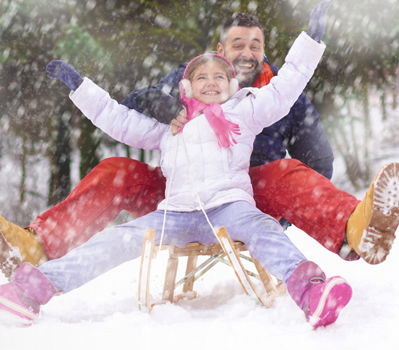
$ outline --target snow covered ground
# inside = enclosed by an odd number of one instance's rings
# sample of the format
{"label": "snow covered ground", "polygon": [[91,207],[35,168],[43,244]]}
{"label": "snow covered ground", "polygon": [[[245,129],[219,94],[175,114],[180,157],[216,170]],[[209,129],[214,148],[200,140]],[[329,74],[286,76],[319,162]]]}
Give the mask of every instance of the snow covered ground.
{"label": "snow covered ground", "polygon": [[[345,262],[333,254],[326,251],[297,228],[289,228],[288,235],[309,259],[318,263],[325,271],[328,276],[339,275],[347,279],[354,290],[353,298],[334,325],[314,331],[305,321],[303,314],[287,294],[278,299],[270,310],[260,306],[244,294],[231,269],[221,264],[196,282],[195,288],[200,296],[195,300],[157,306],[148,314],[138,310],[137,297],[139,260],[127,263],[93,281],[80,289],[53,299],[42,310],[41,319],[32,327],[20,327],[0,325],[0,350],[39,349],[167,349],[186,347],[193,349],[215,348],[236,349],[270,349],[278,346],[282,349],[394,349],[399,341],[399,276],[397,268],[399,264],[399,245],[397,241],[387,260],[381,265],[371,266],[361,261]],[[167,253],[162,252],[154,261],[151,283],[152,297],[160,299]],[[182,274],[185,266],[182,260],[178,273]],[[5,277],[0,276],[0,284],[6,283]]]}
{"label": "snow covered ground", "polygon": [[[185,347],[193,350],[210,348],[239,349],[310,349],[396,349],[399,341],[399,239],[385,262],[377,266],[372,266],[360,261],[347,263],[323,248],[296,227],[288,229],[288,235],[307,257],[320,265],[328,276],[340,275],[348,280],[354,291],[353,298],[334,325],[314,331],[305,321],[303,314],[287,294],[278,299],[270,310],[260,306],[244,294],[231,269],[223,265],[217,267],[199,280],[194,287],[200,296],[195,300],[158,306],[149,314],[138,311],[137,302],[139,260],[133,261],[121,266],[78,290],[51,300],[49,304],[43,307],[40,321],[31,327],[20,327],[0,325],[0,350],[30,350],[55,349],[59,350],[86,349],[173,349]],[[24,210],[8,201],[18,197],[19,171],[18,164],[3,156],[0,171],[1,185],[8,190],[0,192],[0,214],[8,217],[15,212],[13,205],[21,212],[20,217],[14,215],[14,221],[21,225],[28,224],[43,208],[37,208],[28,201]],[[160,254],[153,263],[151,290],[154,299],[160,299],[167,256],[166,252]],[[390,160],[398,160],[399,143],[382,150],[378,145],[372,148],[373,173]],[[344,173],[345,167],[342,159],[336,154],[333,182],[343,189],[351,189]],[[32,177],[30,186],[45,196],[47,185],[44,175],[45,164],[40,163],[41,173]],[[371,99],[374,133],[384,135],[378,102]],[[392,123],[397,120],[398,111],[390,111]],[[178,277],[184,273],[185,263],[181,260]],[[8,281],[0,275],[0,285]],[[364,193],[360,193],[356,196],[361,199]],[[73,167],[77,175],[76,162]],[[26,213],[33,217],[26,217]]]}

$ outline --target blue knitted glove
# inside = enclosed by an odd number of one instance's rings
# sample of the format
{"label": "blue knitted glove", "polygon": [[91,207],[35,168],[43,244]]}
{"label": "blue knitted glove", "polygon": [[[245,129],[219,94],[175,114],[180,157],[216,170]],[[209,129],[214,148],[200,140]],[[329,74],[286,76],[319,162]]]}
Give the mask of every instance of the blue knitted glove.
{"label": "blue knitted glove", "polygon": [[48,77],[55,79],[58,79],[64,82],[70,89],[74,91],[80,86],[83,81],[82,77],[68,64],[62,61],[58,60],[54,60],[46,66],[46,71],[51,74],[48,74]]}
{"label": "blue knitted glove", "polygon": [[318,42],[320,42],[325,30],[326,22],[326,16],[328,9],[335,0],[326,0],[316,5],[316,6],[312,11],[310,15],[309,28],[307,34],[313,39]]}

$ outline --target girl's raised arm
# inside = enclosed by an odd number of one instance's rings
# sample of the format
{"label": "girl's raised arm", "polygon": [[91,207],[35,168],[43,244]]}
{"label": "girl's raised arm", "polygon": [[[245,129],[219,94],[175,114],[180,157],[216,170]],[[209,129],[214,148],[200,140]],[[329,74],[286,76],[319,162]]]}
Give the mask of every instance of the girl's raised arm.
{"label": "girl's raised arm", "polygon": [[115,139],[130,146],[139,148],[156,150],[160,149],[160,145],[162,137],[165,133],[170,133],[171,127],[170,125],[163,124],[140,113],[134,110],[131,110],[111,98],[108,93],[96,85],[89,78],[85,78],[80,87],[74,92],[70,92],[70,98],[74,103],[93,124]]}
{"label": "girl's raised arm", "polygon": [[84,79],[69,65],[62,61],[52,61],[46,68],[50,78],[62,80],[71,90],[70,97],[74,103],[93,124],[118,141],[122,142],[130,146],[146,149],[160,149],[161,136],[166,132],[170,132],[170,126],[158,122],[134,110],[130,110],[125,106],[119,104],[109,96],[109,94],[95,84],[89,79]]}

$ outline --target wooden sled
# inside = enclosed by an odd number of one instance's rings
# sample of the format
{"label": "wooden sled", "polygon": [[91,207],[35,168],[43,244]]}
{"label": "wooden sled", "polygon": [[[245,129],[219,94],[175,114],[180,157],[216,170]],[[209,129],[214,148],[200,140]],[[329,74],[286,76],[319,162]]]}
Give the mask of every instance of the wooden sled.
{"label": "wooden sled", "polygon": [[[258,302],[267,307],[271,307],[275,299],[285,293],[286,289],[283,283],[278,279],[276,284],[269,272],[264,268],[260,264],[255,258],[239,253],[247,250],[242,242],[232,242],[230,236],[224,226],[216,230],[219,239],[222,245],[214,243],[210,246],[205,246],[199,243],[190,243],[184,248],[168,245],[162,246],[162,250],[169,250],[169,257],[166,270],[162,301],[151,305],[149,292],[151,265],[152,259],[156,257],[159,247],[154,246],[155,230],[151,229],[146,229],[144,239],[140,269],[138,299],[140,309],[150,312],[153,306],[167,301],[174,302],[184,298],[193,299],[198,295],[193,289],[194,282],[202,276],[219,262],[233,267],[234,271],[246,294],[250,296]],[[186,276],[176,282],[176,277],[179,257],[187,257]],[[258,274],[252,272],[245,269],[241,259],[244,259],[254,264]],[[259,292],[255,287],[249,276],[257,279],[261,281],[264,288],[264,293]],[[210,256],[207,260],[197,267],[197,262],[198,256]],[[174,297],[174,289],[183,284],[183,293]]]}

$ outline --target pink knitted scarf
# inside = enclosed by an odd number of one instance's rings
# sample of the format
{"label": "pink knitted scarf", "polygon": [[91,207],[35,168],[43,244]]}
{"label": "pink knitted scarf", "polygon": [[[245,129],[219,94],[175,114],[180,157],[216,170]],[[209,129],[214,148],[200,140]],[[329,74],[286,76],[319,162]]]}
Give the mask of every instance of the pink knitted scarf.
{"label": "pink knitted scarf", "polygon": [[[203,113],[205,116],[216,135],[218,139],[218,143],[220,147],[227,148],[237,143],[233,137],[233,133],[237,135],[241,135],[239,125],[227,120],[222,109],[221,105],[217,103],[211,103],[209,106],[203,103],[194,98],[187,99],[186,97],[182,96],[181,98],[187,109],[187,114],[186,118],[190,121],[199,115]],[[178,133],[182,131],[185,125],[178,130]]]}

